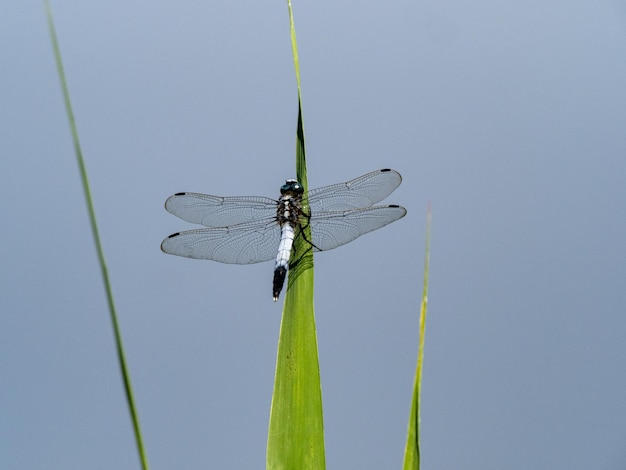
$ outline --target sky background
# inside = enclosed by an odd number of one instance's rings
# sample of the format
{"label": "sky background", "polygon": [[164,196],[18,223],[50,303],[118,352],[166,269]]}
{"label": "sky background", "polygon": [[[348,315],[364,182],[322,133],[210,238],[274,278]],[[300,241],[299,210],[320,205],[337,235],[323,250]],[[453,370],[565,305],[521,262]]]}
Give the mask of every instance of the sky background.
{"label": "sky background", "polygon": [[[404,183],[386,202],[406,206],[406,218],[339,249],[315,256],[315,295],[328,469],[392,469],[401,467],[415,366],[427,204],[433,207],[430,287],[422,398],[422,461],[424,469],[626,469],[626,1],[616,0],[395,2],[294,0],[301,66],[309,184],[316,187],[347,180],[381,167],[398,169]],[[53,1],[52,5],[113,288],[151,469],[263,469],[282,302],[271,302],[272,263],[236,267],[164,255],[158,248],[165,235],[192,227],[163,210],[164,199],[178,191],[277,197],[284,180],[295,176],[296,92],[286,2],[122,1]],[[0,469],[139,469],[115,352],[111,327],[41,2],[15,1],[0,5],[0,186],[3,194],[0,277]]]}

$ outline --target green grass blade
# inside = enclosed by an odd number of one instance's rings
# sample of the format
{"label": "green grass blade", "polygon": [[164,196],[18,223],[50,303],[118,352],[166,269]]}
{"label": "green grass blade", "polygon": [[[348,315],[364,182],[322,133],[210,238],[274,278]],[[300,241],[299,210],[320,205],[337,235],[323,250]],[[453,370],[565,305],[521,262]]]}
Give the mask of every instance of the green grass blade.
{"label": "green grass blade", "polygon": [[87,206],[91,228],[103,281],[116,343],[116,347],[127,400],[133,424],[137,446],[142,468],[148,470],[148,465],[141,434],[139,420],[134,401],[130,378],[125,358],[120,329],[118,323],[112,290],[98,229],[86,168],[83,157],[64,71],[62,60],[51,9],[49,2],[44,1],[46,16],[58,73],[70,126],[76,156]]}
{"label": "green grass blade", "polygon": [[[288,6],[290,25],[290,32],[292,47],[292,51],[294,63],[296,77],[298,96],[299,107],[299,111],[301,111],[301,85],[299,65],[299,59],[295,29],[295,26],[292,7],[291,0],[288,0]],[[299,120],[301,120],[301,112],[299,112]]]}
{"label": "green grass blade", "polygon": [[[323,470],[325,466],[322,399],[313,300],[314,277],[312,252],[305,239],[310,239],[310,228],[306,226],[302,229],[305,236],[296,236],[290,265],[279,339],[276,370],[269,425],[266,469],[308,469]],[[292,8],[288,1],[292,46],[298,89],[298,118],[296,140],[296,168],[297,178],[307,192],[308,186],[306,168],[304,129],[302,115],[299,65]],[[307,202],[305,197],[303,203],[307,211]]]}
{"label": "green grass blade", "polygon": [[268,436],[267,461],[267,469],[325,469],[322,401],[313,300],[313,277],[312,260],[305,259],[290,271],[281,324]]}
{"label": "green grass blade", "polygon": [[431,211],[429,206],[427,220],[423,292],[420,312],[419,333],[419,342],[417,363],[414,384],[412,401],[404,459],[403,470],[419,470],[420,466],[420,445],[419,441],[420,415],[420,406],[421,384],[425,335],[425,327],[427,311],[428,295],[428,286],[430,243],[431,221]]}

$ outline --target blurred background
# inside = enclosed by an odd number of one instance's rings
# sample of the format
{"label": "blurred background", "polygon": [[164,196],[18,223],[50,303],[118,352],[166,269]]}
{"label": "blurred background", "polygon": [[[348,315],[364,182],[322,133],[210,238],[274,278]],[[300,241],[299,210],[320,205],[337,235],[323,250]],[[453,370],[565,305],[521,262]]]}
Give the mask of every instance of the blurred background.
{"label": "blurred background", "polygon": [[[415,367],[427,204],[433,202],[430,288],[422,398],[422,469],[626,469],[626,288],[626,4],[623,0],[438,2],[294,1],[301,66],[310,187],[341,182],[385,166],[402,172],[404,183],[386,202],[406,206],[407,218],[334,251],[316,256],[316,311],[329,469],[388,469],[401,468]],[[282,302],[271,302],[272,263],[236,267],[164,255],[158,245],[167,234],[192,227],[163,210],[164,199],[178,191],[277,197],[284,180],[295,176],[295,134],[297,99],[286,2],[112,1],[105,2],[54,0],[52,6],[114,292],[151,469],[263,469]],[[41,1],[21,1],[0,5],[0,156],[2,235],[0,286],[0,467],[8,469],[139,469],[96,256]]]}

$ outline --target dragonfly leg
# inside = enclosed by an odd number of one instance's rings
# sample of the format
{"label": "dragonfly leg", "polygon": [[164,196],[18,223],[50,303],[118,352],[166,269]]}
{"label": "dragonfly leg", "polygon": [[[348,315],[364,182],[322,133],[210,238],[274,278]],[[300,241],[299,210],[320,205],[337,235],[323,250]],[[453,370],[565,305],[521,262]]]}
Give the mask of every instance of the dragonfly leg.
{"label": "dragonfly leg", "polygon": [[306,221],[306,225],[301,225],[300,230],[299,229],[297,235],[302,235],[303,239],[310,245],[310,247],[317,249],[319,251],[323,251],[318,247],[310,240],[307,238],[304,229],[310,226],[310,214],[307,214],[303,212],[302,211],[301,215]]}

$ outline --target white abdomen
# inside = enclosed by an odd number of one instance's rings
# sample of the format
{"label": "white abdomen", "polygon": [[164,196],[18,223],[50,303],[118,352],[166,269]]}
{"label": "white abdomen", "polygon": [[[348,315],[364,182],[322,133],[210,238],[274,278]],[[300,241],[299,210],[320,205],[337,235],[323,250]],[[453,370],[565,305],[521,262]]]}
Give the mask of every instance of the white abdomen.
{"label": "white abdomen", "polygon": [[273,300],[277,301],[279,295],[282,289],[288,268],[290,255],[294,240],[295,233],[293,227],[288,223],[282,224],[281,238],[276,259],[275,265],[273,287]]}

